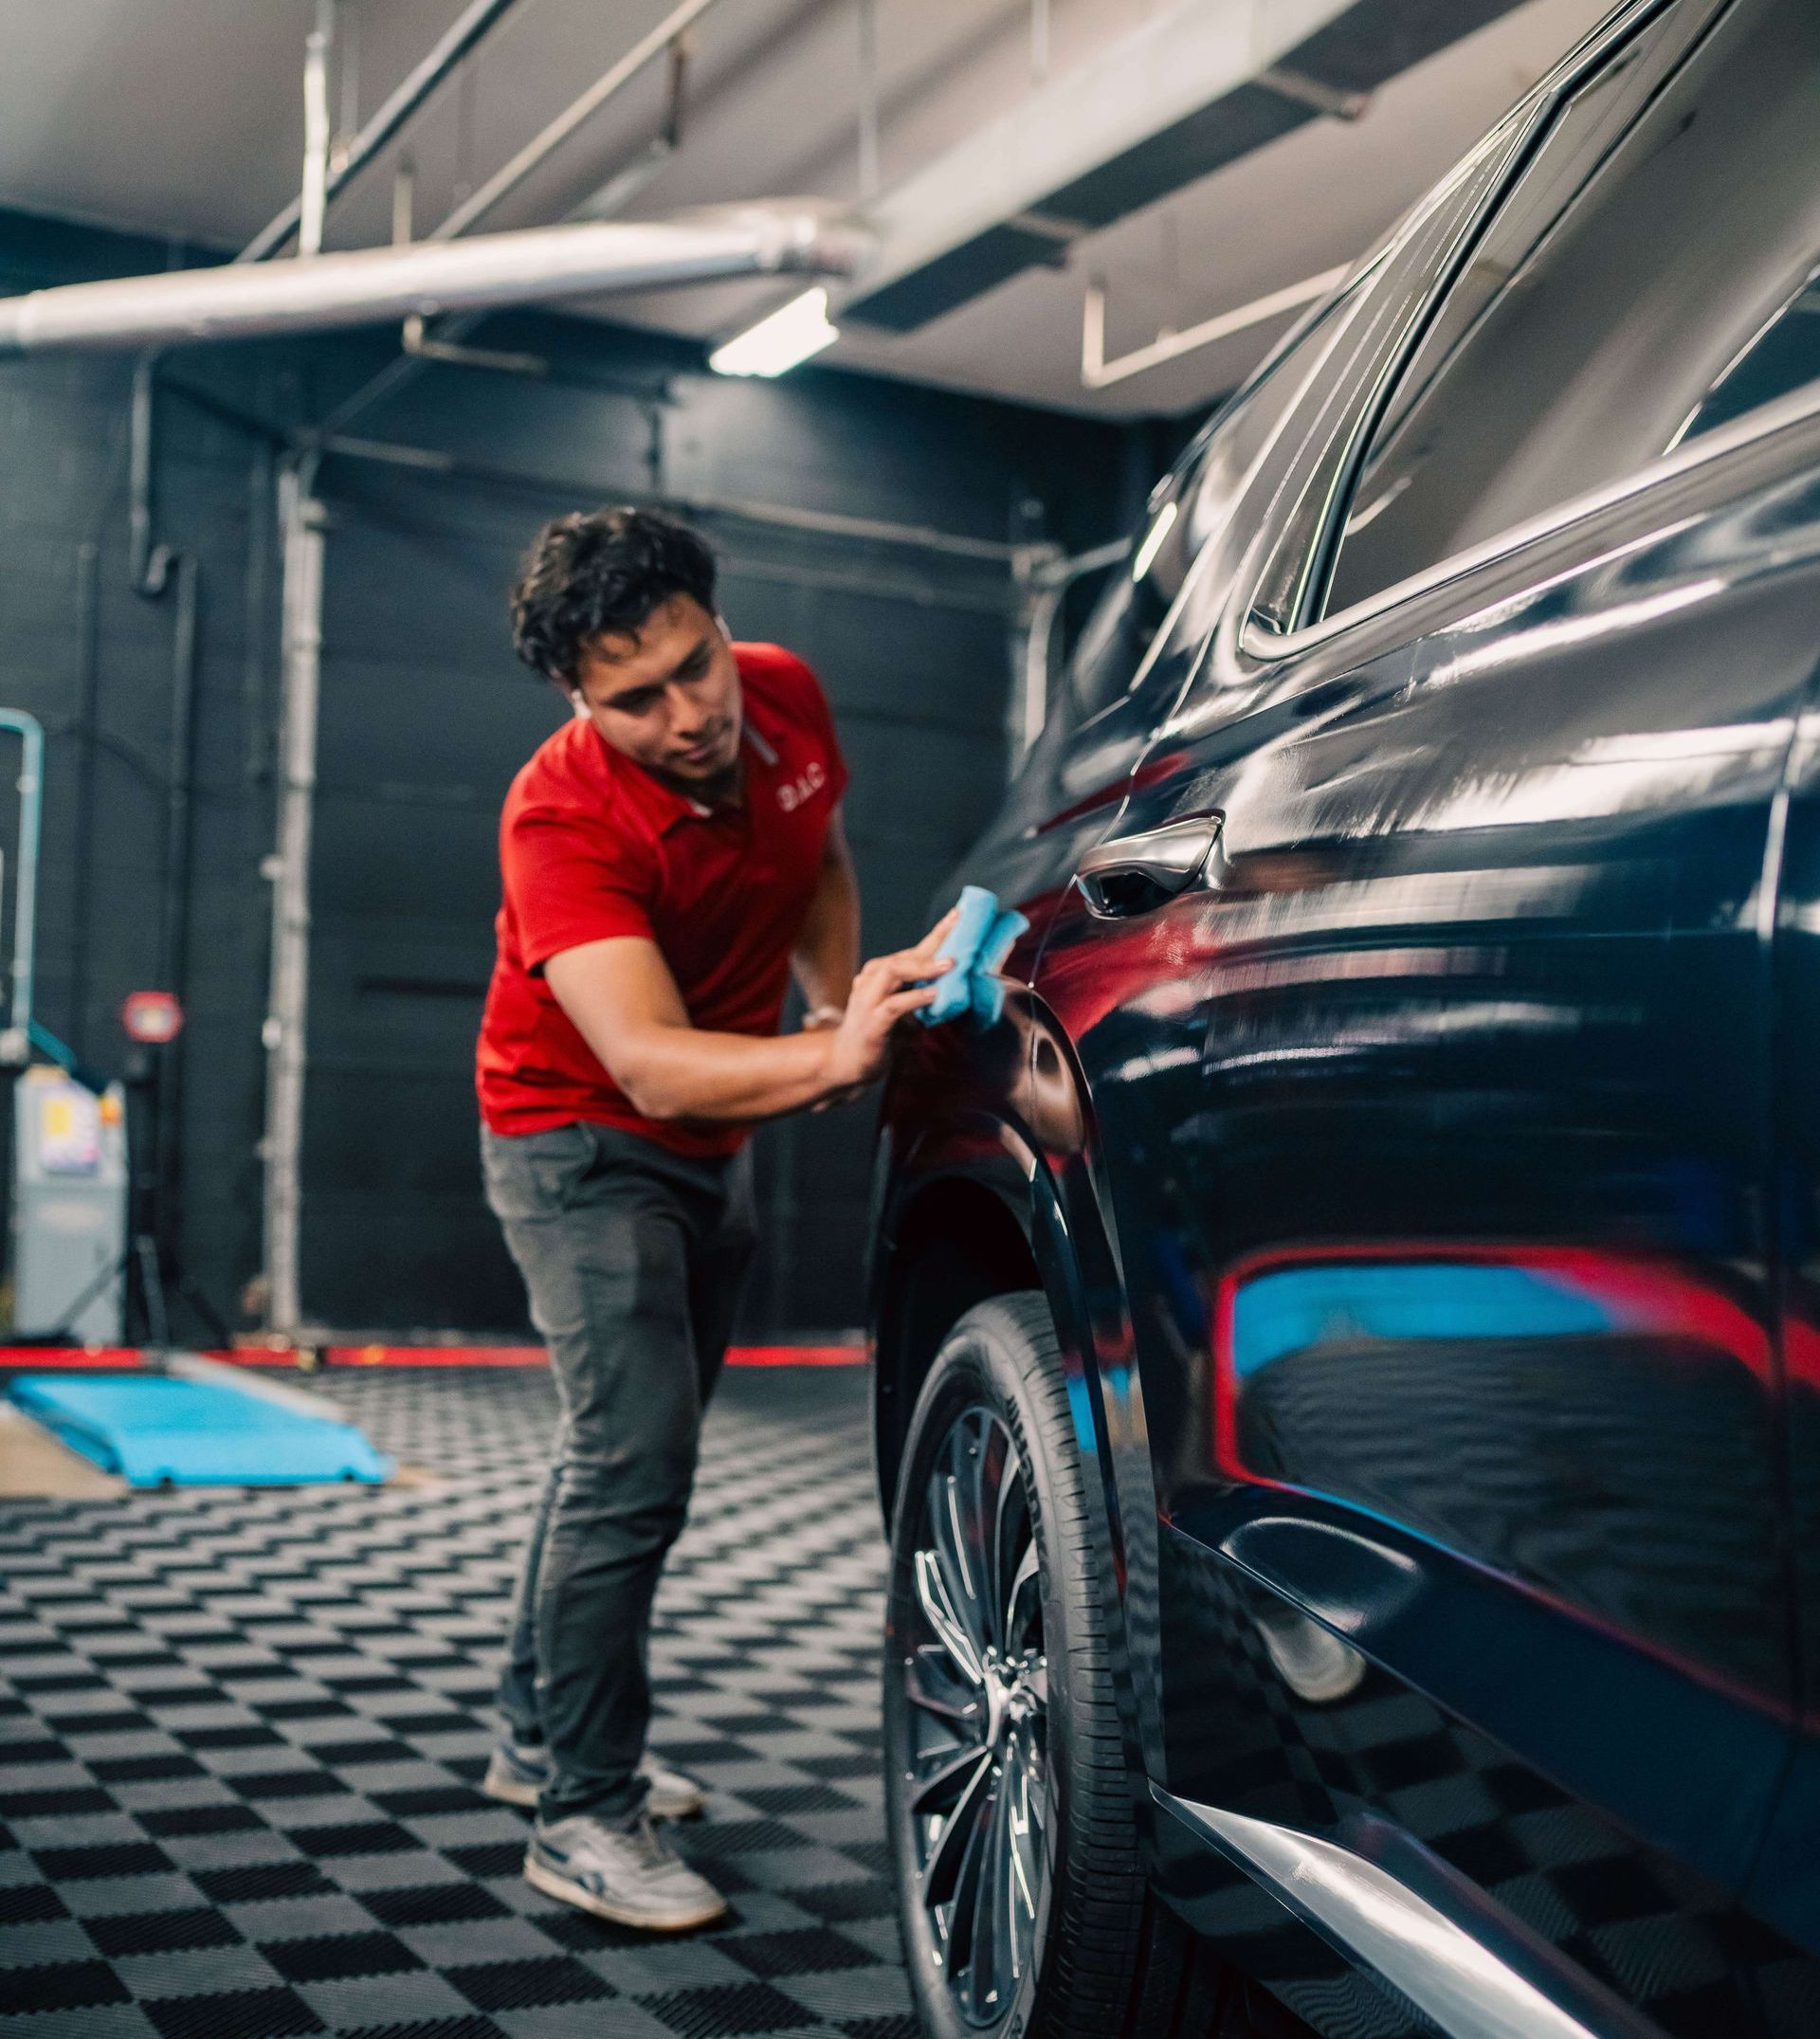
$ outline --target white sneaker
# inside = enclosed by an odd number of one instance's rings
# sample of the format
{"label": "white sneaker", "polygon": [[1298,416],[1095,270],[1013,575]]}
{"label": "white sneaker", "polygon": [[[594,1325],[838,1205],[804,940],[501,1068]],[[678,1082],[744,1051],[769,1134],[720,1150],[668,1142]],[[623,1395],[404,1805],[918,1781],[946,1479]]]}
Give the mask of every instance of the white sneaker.
{"label": "white sneaker", "polygon": [[[541,1745],[516,1742],[508,1739],[497,1744],[480,1788],[488,1795],[504,1802],[534,1810],[550,1773],[548,1759]],[[705,1797],[700,1786],[685,1775],[666,1768],[648,1754],[639,1762],[638,1773],[648,1784],[646,1810],[653,1819],[684,1819],[698,1816],[705,1809]]]}
{"label": "white sneaker", "polygon": [[524,1863],[523,1875],[535,1888],[595,1916],[628,1926],[656,1932],[678,1932],[708,1924],[726,1914],[726,1902],[711,1884],[679,1858],[646,1816],[629,1830],[615,1829],[582,1813],[535,1829]]}

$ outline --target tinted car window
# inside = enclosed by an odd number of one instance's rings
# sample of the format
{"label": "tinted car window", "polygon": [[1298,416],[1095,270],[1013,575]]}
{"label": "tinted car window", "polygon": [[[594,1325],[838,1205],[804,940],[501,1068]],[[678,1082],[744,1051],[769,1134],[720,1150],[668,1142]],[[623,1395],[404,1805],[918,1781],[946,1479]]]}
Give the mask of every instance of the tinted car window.
{"label": "tinted car window", "polygon": [[1695,438],[1820,377],[1820,268],[1806,276],[1799,290],[1752,339],[1701,403],[1681,435],[1684,440]]}
{"label": "tinted car window", "polygon": [[1126,564],[1116,571],[1083,628],[1069,665],[1069,689],[1075,720],[1086,720],[1124,696],[1141,675],[1150,650],[1173,608],[1179,606],[1171,642],[1202,637],[1213,621],[1193,571],[1212,535],[1222,526],[1258,455],[1268,443],[1300,388],[1300,365],[1320,345],[1338,299],[1295,329],[1200,434],[1171,475],[1154,491]]}
{"label": "tinted car window", "polygon": [[1116,569],[1083,628],[1069,664],[1069,687],[1077,720],[1090,719],[1125,694],[1169,607],[1179,591],[1187,565],[1180,521],[1183,488],[1192,486],[1192,477],[1178,473],[1168,477],[1151,498],[1144,522],[1135,537],[1129,564]]}
{"label": "tinted car window", "polygon": [[1820,11],[1808,0],[1772,0],[1732,10],[1636,120],[1572,204],[1538,239],[1520,188],[1554,173],[1551,156],[1574,123],[1558,123],[1473,260],[1473,273],[1509,276],[1413,402],[1393,400],[1359,467],[1321,606],[1337,611],[1530,517],[1642,466],[1684,438],[1789,388],[1811,347],[1812,319],[1803,306],[1820,246],[1820,129],[1813,100],[1820,74]]}

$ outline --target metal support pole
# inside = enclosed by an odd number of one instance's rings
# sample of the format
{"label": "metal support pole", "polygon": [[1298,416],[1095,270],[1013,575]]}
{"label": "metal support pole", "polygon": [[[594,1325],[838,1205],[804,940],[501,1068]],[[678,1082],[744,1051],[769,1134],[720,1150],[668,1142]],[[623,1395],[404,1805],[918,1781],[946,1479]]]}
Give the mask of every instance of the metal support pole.
{"label": "metal support pole", "polygon": [[337,27],[340,48],[338,64],[339,108],[337,124],[337,131],[331,148],[328,168],[331,179],[343,167],[358,137],[359,79],[359,33],[360,18],[356,0],[348,0],[346,10]]}
{"label": "metal support pole", "polygon": [[132,387],[129,424],[129,580],[135,592],[153,599],[163,594],[173,557],[169,547],[154,542],[155,465],[155,451],[156,365],[155,355],[146,352],[136,360]]}
{"label": "metal support pole", "polygon": [[449,213],[428,238],[439,241],[456,238],[487,214],[649,62],[662,53],[717,0],[684,0],[480,189]]}
{"label": "metal support pole", "polygon": [[[200,573],[194,554],[175,554],[176,603],[173,646],[170,753],[158,939],[160,982],[180,1000],[187,1000],[191,896],[195,704],[199,661]],[[185,1047],[180,1039],[158,1049],[155,1067],[155,1143],[153,1149],[157,1187],[155,1239],[162,1267],[177,1263],[180,1228],[179,1192]]]}
{"label": "metal support pole", "polygon": [[17,733],[22,740],[22,756],[17,787],[20,798],[18,866],[15,882],[14,938],[10,973],[10,1009],[8,1015],[7,1059],[23,1063],[33,1018],[36,897],[42,831],[44,760],[44,735],[40,720],[25,711],[0,710],[0,728]]}
{"label": "metal support pole", "polygon": [[1129,552],[1129,542],[1121,538],[1067,558],[1051,547],[1032,547],[1013,567],[1025,602],[1021,655],[1014,674],[1011,707],[1009,721],[1009,762],[1013,774],[1040,736],[1047,720],[1055,628],[1069,588],[1080,578],[1123,561]]}
{"label": "metal support pole", "polygon": [[304,72],[304,151],[298,232],[300,256],[309,257],[320,253],[326,205],[332,134],[329,104],[329,52],[333,38],[335,0],[317,0],[316,27],[307,38]]}
{"label": "metal support pole", "polygon": [[879,82],[877,30],[877,0],[857,0],[859,46],[858,131],[858,165],[859,197],[864,204],[877,195],[880,180],[879,135]]}
{"label": "metal support pole", "polygon": [[100,677],[99,623],[100,555],[99,544],[91,538],[78,547],[76,621],[79,682],[78,779],[75,808],[74,864],[70,921],[72,940],[68,1029],[78,1049],[86,1051],[90,1045],[87,1012],[90,981],[90,905],[94,881]]}
{"label": "metal support pole", "polygon": [[[335,163],[324,196],[331,200],[401,129],[517,0],[473,0],[471,4],[388,99]],[[298,228],[300,205],[294,199],[250,242],[236,260],[243,262],[260,262],[282,250]]]}
{"label": "metal support pole", "polygon": [[279,477],[279,512],[282,541],[282,664],[277,847],[265,869],[273,886],[270,993],[263,1038],[267,1056],[264,1252],[266,1322],[271,1331],[293,1335],[301,1322],[299,1272],[301,1145],[309,968],[310,871],[320,664],[324,535],[322,507],[313,495],[317,459],[313,452],[285,462]]}
{"label": "metal support pole", "polygon": [[411,158],[406,157],[399,165],[394,174],[391,203],[391,245],[397,246],[410,245],[414,229],[414,202],[415,166]]}

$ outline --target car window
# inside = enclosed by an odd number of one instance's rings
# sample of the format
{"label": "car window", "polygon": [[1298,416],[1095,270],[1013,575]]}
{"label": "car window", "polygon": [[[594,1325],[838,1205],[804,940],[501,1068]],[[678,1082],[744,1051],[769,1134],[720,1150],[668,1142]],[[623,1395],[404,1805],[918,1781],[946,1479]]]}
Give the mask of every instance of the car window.
{"label": "car window", "polygon": [[1525,101],[1496,128],[1403,223],[1385,248],[1382,259],[1349,308],[1334,357],[1338,373],[1314,377],[1301,414],[1290,428],[1308,450],[1306,473],[1288,492],[1290,506],[1251,601],[1253,613],[1276,630],[1289,629],[1305,606],[1322,535],[1329,528],[1352,467],[1353,455],[1372,419],[1386,362],[1401,357],[1461,262],[1542,118],[1537,102]]}
{"label": "car window", "polygon": [[[1366,445],[1326,561],[1317,562],[1301,620],[1342,610],[1534,516],[1641,467],[1674,446],[1820,373],[1811,289],[1820,245],[1820,125],[1813,114],[1820,71],[1820,10],[1809,0],[1769,0],[1727,12],[1703,44],[1658,90],[1564,210],[1543,225],[1522,195],[1554,174],[1557,147],[1584,148],[1569,120],[1552,129],[1461,280],[1485,300],[1464,329],[1444,312]],[[1434,333],[1446,331],[1449,353],[1437,362]],[[1601,75],[1578,98],[1607,90]]]}
{"label": "car window", "polygon": [[1191,630],[1204,636],[1212,622],[1195,569],[1213,535],[1221,528],[1254,463],[1283,420],[1302,380],[1298,366],[1320,347],[1343,291],[1291,330],[1229,401],[1215,413],[1172,472],[1154,491],[1125,563],[1114,573],[1083,628],[1070,662],[1068,683],[1074,719],[1084,722],[1122,698],[1156,664],[1157,635],[1174,609],[1168,643],[1180,643]]}
{"label": "car window", "polygon": [[1804,277],[1798,289],[1752,337],[1705,395],[1679,436],[1680,443],[1693,439],[1820,378],[1820,265]]}
{"label": "car window", "polygon": [[1151,497],[1144,520],[1134,537],[1129,560],[1115,570],[1083,627],[1070,661],[1068,683],[1076,721],[1087,720],[1125,695],[1159,625],[1179,590],[1186,568],[1180,517],[1184,489],[1192,493],[1192,475],[1179,471],[1167,477]]}

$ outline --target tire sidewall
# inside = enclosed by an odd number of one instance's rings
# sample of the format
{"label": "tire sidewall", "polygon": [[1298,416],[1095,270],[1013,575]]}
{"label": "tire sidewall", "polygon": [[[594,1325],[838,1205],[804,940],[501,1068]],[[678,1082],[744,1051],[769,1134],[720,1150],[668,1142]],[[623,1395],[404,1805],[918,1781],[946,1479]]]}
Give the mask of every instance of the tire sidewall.
{"label": "tire sidewall", "polygon": [[[1086,1642],[1060,1587],[1065,1557],[1055,1548],[1056,1500],[1082,1473],[1072,1437],[1062,1437],[1031,1393],[1028,1372],[1045,1363],[1018,1320],[1002,1305],[986,1303],[967,1313],[949,1336],[930,1370],[910,1419],[892,1520],[883,1675],[886,1826],[898,1893],[899,1921],[911,1992],[925,2032],[933,2039],[1020,2039],[1038,2029],[1055,1987],[1060,1922],[1068,1911],[1068,1724],[1075,1709],[1067,1673]],[[1046,1713],[1048,1872],[1036,1938],[1037,1958],[996,2024],[976,2027],[961,2013],[947,1982],[917,1888],[910,1816],[902,1802],[903,1770],[898,1754],[906,1741],[909,1703],[903,1695],[901,1627],[915,1601],[912,1566],[918,1520],[936,1452],[963,1409],[984,1405],[1004,1422],[1021,1457],[1039,1560],[1048,1700]]]}

